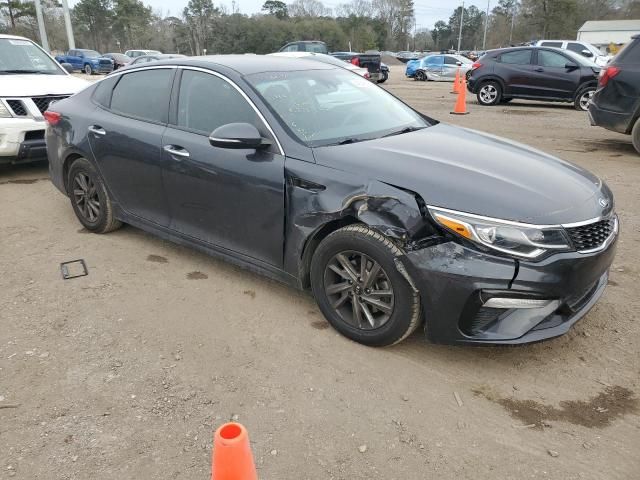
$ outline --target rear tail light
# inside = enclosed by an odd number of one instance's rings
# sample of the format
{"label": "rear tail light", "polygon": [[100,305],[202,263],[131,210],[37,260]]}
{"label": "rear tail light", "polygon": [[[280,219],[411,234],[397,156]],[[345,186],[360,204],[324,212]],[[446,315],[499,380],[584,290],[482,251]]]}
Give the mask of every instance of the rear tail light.
{"label": "rear tail light", "polygon": [[360,62],[358,57],[354,57],[351,59],[351,63],[356,66],[360,66]]}
{"label": "rear tail light", "polygon": [[46,110],[43,115],[48,124],[54,126],[59,122],[61,118],[61,114],[57,112]]}
{"label": "rear tail light", "polygon": [[479,62],[474,62],[472,65],[471,69],[472,71],[480,68],[483,65]]}
{"label": "rear tail light", "polygon": [[613,78],[619,74],[621,70],[617,67],[613,66],[609,66],[600,71],[599,86],[604,87],[608,84],[609,80]]}

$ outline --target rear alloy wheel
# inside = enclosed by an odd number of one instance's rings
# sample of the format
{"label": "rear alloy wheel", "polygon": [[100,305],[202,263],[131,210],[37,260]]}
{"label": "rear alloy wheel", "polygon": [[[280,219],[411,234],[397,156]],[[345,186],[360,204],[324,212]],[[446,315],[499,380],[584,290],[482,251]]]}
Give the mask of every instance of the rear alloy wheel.
{"label": "rear alloy wheel", "polygon": [[576,97],[574,103],[575,109],[583,111],[588,111],[589,106],[592,99],[596,91],[595,87],[588,87],[580,92]]}
{"label": "rear alloy wheel", "polygon": [[422,81],[426,81],[427,79],[427,77],[424,71],[418,70],[415,75],[415,80]]}
{"label": "rear alloy wheel", "polygon": [[74,161],[69,170],[67,189],[74,211],[78,219],[87,230],[97,233],[106,233],[121,227],[121,222],[114,217],[112,202],[101,178],[91,163],[83,158]]}
{"label": "rear alloy wheel", "polygon": [[398,343],[411,334],[420,323],[420,302],[418,294],[399,271],[395,263],[395,258],[402,255],[402,251],[386,237],[364,225],[351,225],[333,232],[321,242],[314,254],[311,267],[311,284],[314,295],[322,312],[334,328],[350,339],[369,346],[384,346]]}
{"label": "rear alloy wheel", "polygon": [[640,120],[639,118],[636,122],[632,131],[632,139],[633,145],[639,154],[640,152]]}
{"label": "rear alloy wheel", "polygon": [[477,98],[478,102],[482,105],[488,106],[492,106],[500,103],[502,96],[502,90],[500,85],[496,82],[491,81],[482,84],[479,89],[477,94]]}
{"label": "rear alloy wheel", "polygon": [[84,68],[84,70],[85,74],[90,75],[94,74],[93,73],[93,70],[91,66],[92,65],[86,64]]}

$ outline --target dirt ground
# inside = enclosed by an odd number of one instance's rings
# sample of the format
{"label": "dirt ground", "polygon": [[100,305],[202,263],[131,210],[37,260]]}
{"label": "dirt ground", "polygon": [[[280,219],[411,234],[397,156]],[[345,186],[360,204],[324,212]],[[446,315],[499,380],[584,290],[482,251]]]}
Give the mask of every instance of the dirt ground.
{"label": "dirt ground", "polygon": [[[496,134],[527,143],[592,170],[607,181],[615,195],[623,229],[609,287],[598,305],[563,338],[519,348],[467,348],[430,345],[419,332],[400,345],[383,349],[366,348],[339,336],[324,320],[310,296],[128,227],[104,236],[88,234],[77,221],[67,199],[50,184],[46,165],[16,166],[0,169],[0,479],[209,479],[212,430],[232,418],[248,427],[260,479],[349,479],[640,479],[640,347],[640,188],[640,160],[627,137],[589,126],[586,114],[569,105],[517,102],[487,109],[468,97],[469,116],[452,116],[451,84],[419,83],[403,78],[401,66],[394,66],[387,87],[416,108],[443,121]],[[60,262],[84,257],[90,275],[63,282]]]}

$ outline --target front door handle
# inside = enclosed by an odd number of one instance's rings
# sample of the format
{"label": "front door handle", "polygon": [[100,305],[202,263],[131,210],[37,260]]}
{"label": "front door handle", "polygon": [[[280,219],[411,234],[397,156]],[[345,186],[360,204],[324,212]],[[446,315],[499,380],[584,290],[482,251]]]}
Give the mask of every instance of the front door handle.
{"label": "front door handle", "polygon": [[163,147],[165,151],[174,156],[185,158],[188,158],[190,155],[188,151],[183,148],[179,146],[173,145],[167,145]]}
{"label": "front door handle", "polygon": [[88,127],[88,131],[95,134],[100,136],[104,136],[106,135],[106,131],[101,127],[99,126],[93,125]]}
{"label": "front door handle", "polygon": [[544,72],[545,70],[543,68],[539,67],[537,68],[535,68],[534,71],[537,72]]}

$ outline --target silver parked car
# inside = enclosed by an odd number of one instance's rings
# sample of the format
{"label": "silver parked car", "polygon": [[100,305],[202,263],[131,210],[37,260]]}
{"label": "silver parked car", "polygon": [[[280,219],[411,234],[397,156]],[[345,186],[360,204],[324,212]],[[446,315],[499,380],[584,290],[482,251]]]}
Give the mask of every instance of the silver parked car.
{"label": "silver parked car", "polygon": [[445,54],[431,55],[417,61],[420,62],[415,67],[415,76],[416,80],[443,81],[454,81],[456,72],[460,67],[460,73],[466,75],[472,68],[473,62],[467,58],[461,55]]}

